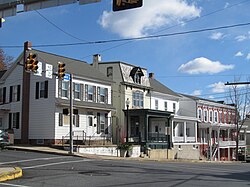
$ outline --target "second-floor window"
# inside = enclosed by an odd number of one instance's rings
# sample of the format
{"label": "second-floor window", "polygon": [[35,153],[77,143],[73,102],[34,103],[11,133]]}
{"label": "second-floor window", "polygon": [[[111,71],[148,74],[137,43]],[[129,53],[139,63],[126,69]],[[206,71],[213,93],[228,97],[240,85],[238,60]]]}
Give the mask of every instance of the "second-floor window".
{"label": "second-floor window", "polygon": [[73,88],[74,94],[74,99],[80,99],[80,84],[76,83],[74,83],[74,90]]}
{"label": "second-floor window", "polygon": [[202,110],[200,109],[198,109],[198,119],[201,120],[202,120]]}
{"label": "second-floor window", "polygon": [[165,111],[169,110],[168,109],[168,105],[166,100],[164,103]]}
{"label": "second-floor window", "polygon": [[209,111],[209,121],[212,122],[213,122],[213,112],[211,111]]}
{"label": "second-floor window", "polygon": [[158,100],[155,100],[155,109],[158,110]]}
{"label": "second-floor window", "polygon": [[69,94],[69,82],[67,82],[63,81],[62,84],[62,97],[64,97],[68,98]]}
{"label": "second-floor window", "polygon": [[14,86],[10,86],[10,95],[9,102],[15,102],[20,101],[20,85],[16,85]]}
{"label": "second-floor window", "polygon": [[100,102],[103,103],[108,103],[108,89],[107,88],[97,87],[97,96],[98,94],[97,99],[98,99],[97,102],[100,103]]}
{"label": "second-floor window", "polygon": [[133,100],[132,104],[133,102],[133,107],[138,107],[143,108],[144,104],[144,100],[143,102],[144,97],[143,92],[139,91],[135,91],[134,93],[133,91]]}
{"label": "second-floor window", "polygon": [[4,104],[6,101],[6,87],[2,87],[4,88],[0,88],[0,104]]}
{"label": "second-floor window", "polygon": [[41,82],[36,82],[36,93],[35,97],[36,99],[43,98],[48,98],[48,81],[45,81]]}
{"label": "second-floor window", "polygon": [[175,115],[176,111],[176,103],[173,103],[173,112]]}
{"label": "second-floor window", "polygon": [[208,111],[206,109],[204,112],[204,121],[207,122],[208,120]]}
{"label": "second-floor window", "polygon": [[216,110],[214,113],[214,122],[218,122],[218,112]]}
{"label": "second-floor window", "polygon": [[222,123],[222,112],[220,112],[219,115],[219,122]]}

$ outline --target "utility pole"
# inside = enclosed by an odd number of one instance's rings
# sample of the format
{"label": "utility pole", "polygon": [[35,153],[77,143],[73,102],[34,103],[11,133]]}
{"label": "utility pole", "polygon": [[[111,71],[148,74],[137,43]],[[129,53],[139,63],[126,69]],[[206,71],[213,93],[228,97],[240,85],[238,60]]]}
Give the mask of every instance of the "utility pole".
{"label": "utility pole", "polygon": [[73,154],[73,74],[70,74],[70,152],[68,153]]}

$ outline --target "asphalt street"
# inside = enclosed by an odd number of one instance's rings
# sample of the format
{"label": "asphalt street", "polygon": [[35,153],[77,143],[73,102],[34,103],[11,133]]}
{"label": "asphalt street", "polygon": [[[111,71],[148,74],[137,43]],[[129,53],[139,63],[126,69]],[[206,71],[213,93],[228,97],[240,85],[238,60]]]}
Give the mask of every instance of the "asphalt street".
{"label": "asphalt street", "polygon": [[150,186],[183,187],[200,186],[207,187],[214,186],[227,187],[234,186],[232,187],[250,186],[250,164],[246,163],[202,163],[180,162],[139,161],[133,160],[111,160],[91,159],[78,157],[68,156],[19,151],[7,150],[0,152],[0,167],[17,166],[23,168],[23,177],[12,181],[0,183],[0,186],[38,187],[53,187],[57,186],[64,187],[102,187],[131,186],[135,187]]}

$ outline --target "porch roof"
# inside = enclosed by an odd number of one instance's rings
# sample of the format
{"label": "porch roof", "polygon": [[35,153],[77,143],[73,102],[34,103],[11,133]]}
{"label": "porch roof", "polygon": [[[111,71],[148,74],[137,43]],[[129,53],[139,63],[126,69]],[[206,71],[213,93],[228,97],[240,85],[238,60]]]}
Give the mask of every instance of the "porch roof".
{"label": "porch roof", "polygon": [[[138,115],[142,116],[155,117],[165,118],[169,118],[173,112],[163,111],[158,110],[146,109],[129,109],[129,113],[130,117],[131,115],[135,115],[139,116]],[[127,110],[125,109],[123,109],[123,111],[125,114],[125,115],[127,114]]]}

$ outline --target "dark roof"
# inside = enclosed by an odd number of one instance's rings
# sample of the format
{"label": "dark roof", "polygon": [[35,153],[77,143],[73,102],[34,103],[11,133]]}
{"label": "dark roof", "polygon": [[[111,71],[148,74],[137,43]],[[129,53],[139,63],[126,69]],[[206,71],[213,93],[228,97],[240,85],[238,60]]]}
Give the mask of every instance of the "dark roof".
{"label": "dark roof", "polygon": [[100,71],[89,64],[83,61],[78,60],[61,56],[54,54],[49,53],[37,50],[31,50],[30,52],[37,54],[37,57],[39,61],[53,65],[56,69],[59,61],[60,62],[66,63],[65,64],[66,73],[72,73],[75,75],[86,78],[96,80],[98,80],[102,82],[111,83],[111,80],[102,73]]}
{"label": "dark roof", "polygon": [[158,81],[154,78],[149,78],[150,84],[150,85],[153,90],[154,91],[170,95],[178,97],[180,97],[179,95],[164,85]]}

